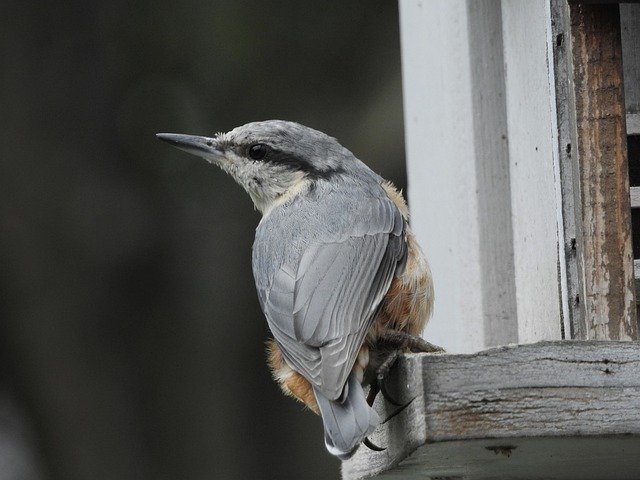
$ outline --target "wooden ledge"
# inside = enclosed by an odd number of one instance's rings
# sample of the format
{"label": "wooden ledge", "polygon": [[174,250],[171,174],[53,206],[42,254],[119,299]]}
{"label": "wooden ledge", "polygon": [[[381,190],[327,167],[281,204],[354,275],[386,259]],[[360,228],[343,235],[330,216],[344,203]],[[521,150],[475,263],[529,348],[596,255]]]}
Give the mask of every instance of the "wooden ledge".
{"label": "wooden ledge", "polygon": [[[485,478],[606,479],[638,478],[640,467],[640,345],[636,342],[606,342],[560,341],[496,348],[470,355],[429,354],[407,355],[400,360],[389,378],[390,391],[403,403],[411,401],[408,407],[378,428],[371,438],[375,444],[388,447],[381,453],[361,447],[351,459],[342,464],[343,477],[347,480],[365,478],[377,475],[381,478],[420,478],[481,479]],[[397,409],[379,397],[374,405],[382,418],[386,418]]]}

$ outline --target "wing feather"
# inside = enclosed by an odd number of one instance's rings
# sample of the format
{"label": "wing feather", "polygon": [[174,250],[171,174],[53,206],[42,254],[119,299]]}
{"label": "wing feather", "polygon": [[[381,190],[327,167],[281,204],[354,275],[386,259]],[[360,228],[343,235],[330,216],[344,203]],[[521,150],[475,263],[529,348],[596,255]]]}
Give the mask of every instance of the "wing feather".
{"label": "wing feather", "polygon": [[[400,213],[386,195],[377,195],[361,205],[340,206],[347,220],[340,222],[333,218],[322,219],[328,228],[314,233],[313,242],[295,243],[298,239],[293,237],[291,249],[299,245],[299,254],[286,257],[270,276],[256,271],[256,265],[266,265],[263,255],[272,255],[275,247],[257,234],[254,250],[254,271],[261,303],[274,337],[281,347],[285,360],[331,400],[340,397],[356,357],[379,306],[406,254],[404,239],[404,221]],[[298,232],[309,218],[304,218],[293,226]],[[317,207],[336,212],[336,207],[319,203]],[[291,213],[287,219],[290,224],[297,219]]]}

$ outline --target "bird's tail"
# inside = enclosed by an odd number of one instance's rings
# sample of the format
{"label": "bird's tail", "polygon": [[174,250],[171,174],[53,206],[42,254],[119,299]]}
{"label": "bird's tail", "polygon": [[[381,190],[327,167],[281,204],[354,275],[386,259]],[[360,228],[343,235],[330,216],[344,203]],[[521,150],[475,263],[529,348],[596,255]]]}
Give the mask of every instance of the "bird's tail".
{"label": "bird's tail", "polygon": [[365,437],[373,432],[379,423],[379,418],[375,411],[368,405],[363,389],[353,372],[351,373],[340,398],[336,400],[329,400],[319,390],[314,387],[314,391],[323,422],[325,435],[325,444],[329,452],[343,460],[348,459]]}

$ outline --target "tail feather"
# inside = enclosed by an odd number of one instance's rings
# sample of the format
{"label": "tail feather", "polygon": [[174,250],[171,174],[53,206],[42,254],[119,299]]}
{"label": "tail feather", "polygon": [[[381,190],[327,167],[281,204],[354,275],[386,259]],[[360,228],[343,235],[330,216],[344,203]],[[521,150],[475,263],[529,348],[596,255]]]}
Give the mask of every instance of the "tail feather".
{"label": "tail feather", "polygon": [[364,392],[354,373],[351,373],[345,386],[345,390],[339,399],[335,401],[329,400],[319,390],[314,387],[314,391],[323,421],[326,447],[330,453],[343,460],[349,458],[365,437],[373,432],[380,422],[379,418],[375,411],[367,404]]}

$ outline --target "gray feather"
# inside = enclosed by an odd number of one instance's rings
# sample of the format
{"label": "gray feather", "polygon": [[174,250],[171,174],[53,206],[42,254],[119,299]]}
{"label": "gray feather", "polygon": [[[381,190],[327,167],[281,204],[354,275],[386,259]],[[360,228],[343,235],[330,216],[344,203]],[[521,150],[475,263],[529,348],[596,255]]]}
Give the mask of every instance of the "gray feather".
{"label": "gray feather", "polygon": [[350,457],[363,439],[374,431],[379,422],[379,418],[374,410],[367,404],[363,389],[353,373],[348,380],[348,384],[345,388],[347,394],[342,402],[334,401],[327,399],[320,390],[314,389],[318,405],[322,416],[325,433],[325,443],[329,452],[344,460]]}
{"label": "gray feather", "polygon": [[[380,186],[375,175],[363,166],[360,176],[333,178],[331,182],[317,181],[311,190],[276,208],[263,218],[257,230],[253,253],[254,274],[261,303],[274,337],[280,346],[287,363],[304,376],[329,400],[340,397],[357,355],[381,301],[406,254],[403,236],[404,222],[399,212]],[[355,205],[352,198],[359,198]]]}

